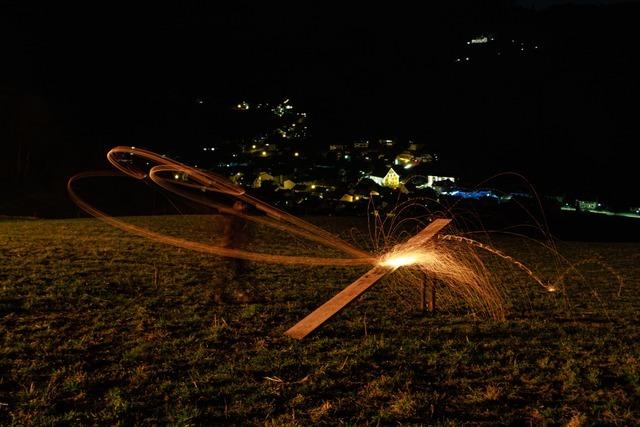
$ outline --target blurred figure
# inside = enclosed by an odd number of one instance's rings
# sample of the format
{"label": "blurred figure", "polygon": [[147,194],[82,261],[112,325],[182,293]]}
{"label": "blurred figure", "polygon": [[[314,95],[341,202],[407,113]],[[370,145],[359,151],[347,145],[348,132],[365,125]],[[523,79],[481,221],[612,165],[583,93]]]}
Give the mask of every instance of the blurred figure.
{"label": "blurred figure", "polygon": [[[237,258],[225,258],[222,263],[224,273],[220,279],[216,289],[215,298],[216,302],[221,303],[228,299],[234,302],[248,302],[250,299],[249,292],[244,283],[238,282],[238,278],[248,269],[247,261]],[[243,217],[246,213],[246,205],[240,201],[235,201],[233,205],[233,210],[237,213],[222,216],[223,228],[222,246],[231,249],[244,249],[245,245],[248,240],[248,223]],[[230,293],[229,289],[230,284],[234,289]]]}
{"label": "blurred figure", "polygon": [[[240,201],[235,201],[232,209],[238,213],[224,216],[224,224],[223,237],[224,241],[223,246],[230,249],[243,249],[245,244],[248,240],[247,231],[248,226],[247,222],[243,217],[246,212],[246,205]],[[243,271],[246,267],[246,261],[238,258],[231,258],[230,260],[233,264],[232,273],[234,277]]]}

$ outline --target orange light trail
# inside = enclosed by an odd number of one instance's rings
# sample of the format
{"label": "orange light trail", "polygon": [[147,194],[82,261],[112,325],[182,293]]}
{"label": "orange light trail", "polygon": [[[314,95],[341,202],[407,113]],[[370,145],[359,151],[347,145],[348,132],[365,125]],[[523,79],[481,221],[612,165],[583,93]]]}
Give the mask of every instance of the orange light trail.
{"label": "orange light trail", "polygon": [[[234,184],[224,177],[211,172],[206,172],[175,161],[150,151],[132,147],[118,146],[109,151],[107,157],[110,163],[127,176],[140,180],[149,179],[163,189],[190,200],[218,210],[222,214],[231,215],[301,237],[340,251],[350,257],[347,258],[279,255],[255,252],[193,241],[156,232],[109,215],[86,202],[75,192],[74,185],[78,180],[91,177],[114,176],[109,172],[88,172],[75,175],[68,181],[67,188],[71,199],[85,212],[121,230],[159,242],[199,252],[226,257],[238,258],[252,261],[285,264],[351,266],[358,265],[373,265],[377,263],[377,258],[366,252],[352,246],[338,237],[312,224],[248,195],[243,188]],[[186,191],[186,189],[195,189],[231,196],[257,209],[267,216],[260,216],[244,214],[228,206]],[[147,172],[123,160],[137,157],[155,163]],[[187,182],[164,178],[165,175],[173,178],[177,175],[189,177]]]}
{"label": "orange light trail", "polygon": [[[474,250],[478,246],[500,256],[525,271],[548,291],[556,290],[544,284],[524,265],[509,257],[468,238],[448,235],[438,239],[439,245],[421,232],[401,243],[391,247],[391,240],[383,234],[385,244],[375,255],[355,247],[327,231],[247,194],[244,189],[221,175],[191,167],[150,151],[133,147],[119,146],[109,150],[107,157],[109,162],[124,175],[140,181],[150,181],[166,191],[226,215],[232,215],[281,232],[305,239],[338,251],[346,256],[309,256],[262,253],[218,244],[199,242],[154,231],[107,214],[88,203],[76,193],[75,184],[80,180],[92,177],[117,176],[116,172],[89,172],[76,175],[69,179],[67,187],[71,199],[85,212],[121,230],[168,245],[217,256],[237,258],[251,261],[292,265],[327,266],[353,266],[364,265],[383,266],[395,272],[393,281],[400,285],[420,286],[426,277],[437,280],[442,291],[440,301],[455,306],[463,302],[475,313],[483,312],[494,318],[505,318],[504,295],[495,283],[494,279]],[[252,207],[264,215],[251,215],[208,197],[213,192]],[[443,243],[455,241],[464,245],[448,249]],[[147,167],[137,166],[136,161],[142,161]],[[380,235],[376,231],[375,243]]]}

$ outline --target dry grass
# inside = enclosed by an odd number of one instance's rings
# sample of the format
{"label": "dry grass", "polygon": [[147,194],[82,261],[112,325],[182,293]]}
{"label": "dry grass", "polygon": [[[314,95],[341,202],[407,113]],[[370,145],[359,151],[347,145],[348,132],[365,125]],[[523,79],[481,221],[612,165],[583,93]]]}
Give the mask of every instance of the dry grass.
{"label": "dry grass", "polygon": [[[538,292],[528,276],[500,261],[489,264],[509,294],[506,322],[477,318],[462,307],[454,307],[436,316],[424,316],[412,304],[412,292],[391,288],[393,281],[382,282],[315,335],[300,343],[284,337],[282,332],[360,274],[361,268],[305,267],[251,264],[240,276],[229,275],[229,263],[213,257],[162,246],[115,230],[94,220],[84,220],[0,222],[0,424],[255,424],[296,425],[349,423],[504,424],[639,424],[640,416],[640,330],[637,323],[640,312],[640,246],[631,244],[564,244],[560,250],[574,262],[590,258],[602,260],[624,279],[623,289],[609,271],[593,263],[580,266],[581,275],[566,275],[567,294]],[[548,280],[562,272],[543,254],[514,239],[497,240],[499,248],[523,261]],[[159,229],[202,236],[208,232],[205,218],[137,218]],[[274,244],[296,251],[298,242],[267,239],[259,232],[253,243],[259,250],[270,250]],[[330,220],[333,227],[346,233],[347,221]],[[235,291],[250,289],[249,298],[239,298]]]}

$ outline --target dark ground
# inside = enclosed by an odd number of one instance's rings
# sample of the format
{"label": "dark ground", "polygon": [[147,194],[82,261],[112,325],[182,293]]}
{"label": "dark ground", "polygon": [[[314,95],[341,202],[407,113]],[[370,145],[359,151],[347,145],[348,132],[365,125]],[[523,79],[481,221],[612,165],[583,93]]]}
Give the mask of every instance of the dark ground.
{"label": "dark ground", "polygon": [[[511,296],[507,321],[488,320],[445,309],[433,318],[418,313],[409,295],[399,296],[383,281],[308,340],[295,342],[282,335],[286,329],[360,274],[362,269],[318,268],[252,264],[226,286],[253,289],[253,301],[215,303],[216,287],[225,264],[216,258],[153,243],[90,220],[0,221],[0,425],[87,424],[265,424],[274,425],[416,423],[443,425],[530,425],[563,424],[631,425],[640,423],[640,330],[637,324],[639,310],[640,254],[638,243],[560,243],[560,250],[571,262],[596,258],[613,268],[614,274],[595,264],[578,266],[584,277],[571,276],[566,279],[566,293],[540,293],[527,277],[503,262],[491,264]],[[215,221],[208,217],[160,217],[132,219],[158,229],[187,236],[206,236]],[[547,253],[536,251],[522,241],[496,238],[496,245],[529,265],[548,281],[559,274]],[[254,249],[303,252],[313,248],[261,231],[256,234]],[[354,220],[316,219],[344,234]],[[622,288],[616,274],[624,280]]]}

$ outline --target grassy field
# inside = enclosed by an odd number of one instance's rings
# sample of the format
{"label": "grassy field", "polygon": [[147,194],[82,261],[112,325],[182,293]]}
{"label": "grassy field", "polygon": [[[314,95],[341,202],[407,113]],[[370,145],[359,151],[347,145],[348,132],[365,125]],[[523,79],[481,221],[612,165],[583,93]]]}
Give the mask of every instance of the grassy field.
{"label": "grassy field", "polygon": [[[624,285],[599,265],[580,266],[583,278],[567,277],[567,294],[537,292],[530,278],[505,263],[496,263],[503,286],[511,291],[507,321],[493,321],[458,312],[443,312],[434,316],[421,314],[408,295],[399,295],[383,281],[316,334],[299,343],[282,336],[285,330],[367,269],[360,268],[308,267],[251,264],[239,277],[229,274],[231,262],[150,242],[92,220],[0,221],[0,425],[87,424],[263,424],[276,425],[343,424],[526,425],[569,424],[573,426],[594,424],[629,425],[640,423],[640,244],[562,243],[561,252],[573,262],[595,257],[604,260],[624,281]],[[501,238],[495,244],[527,263],[546,280],[559,273],[550,258],[519,241]],[[157,217],[135,219],[157,228],[206,239],[212,218]],[[254,234],[253,248],[297,253],[314,249],[263,231]],[[348,220],[331,221],[335,230],[346,232]]]}

